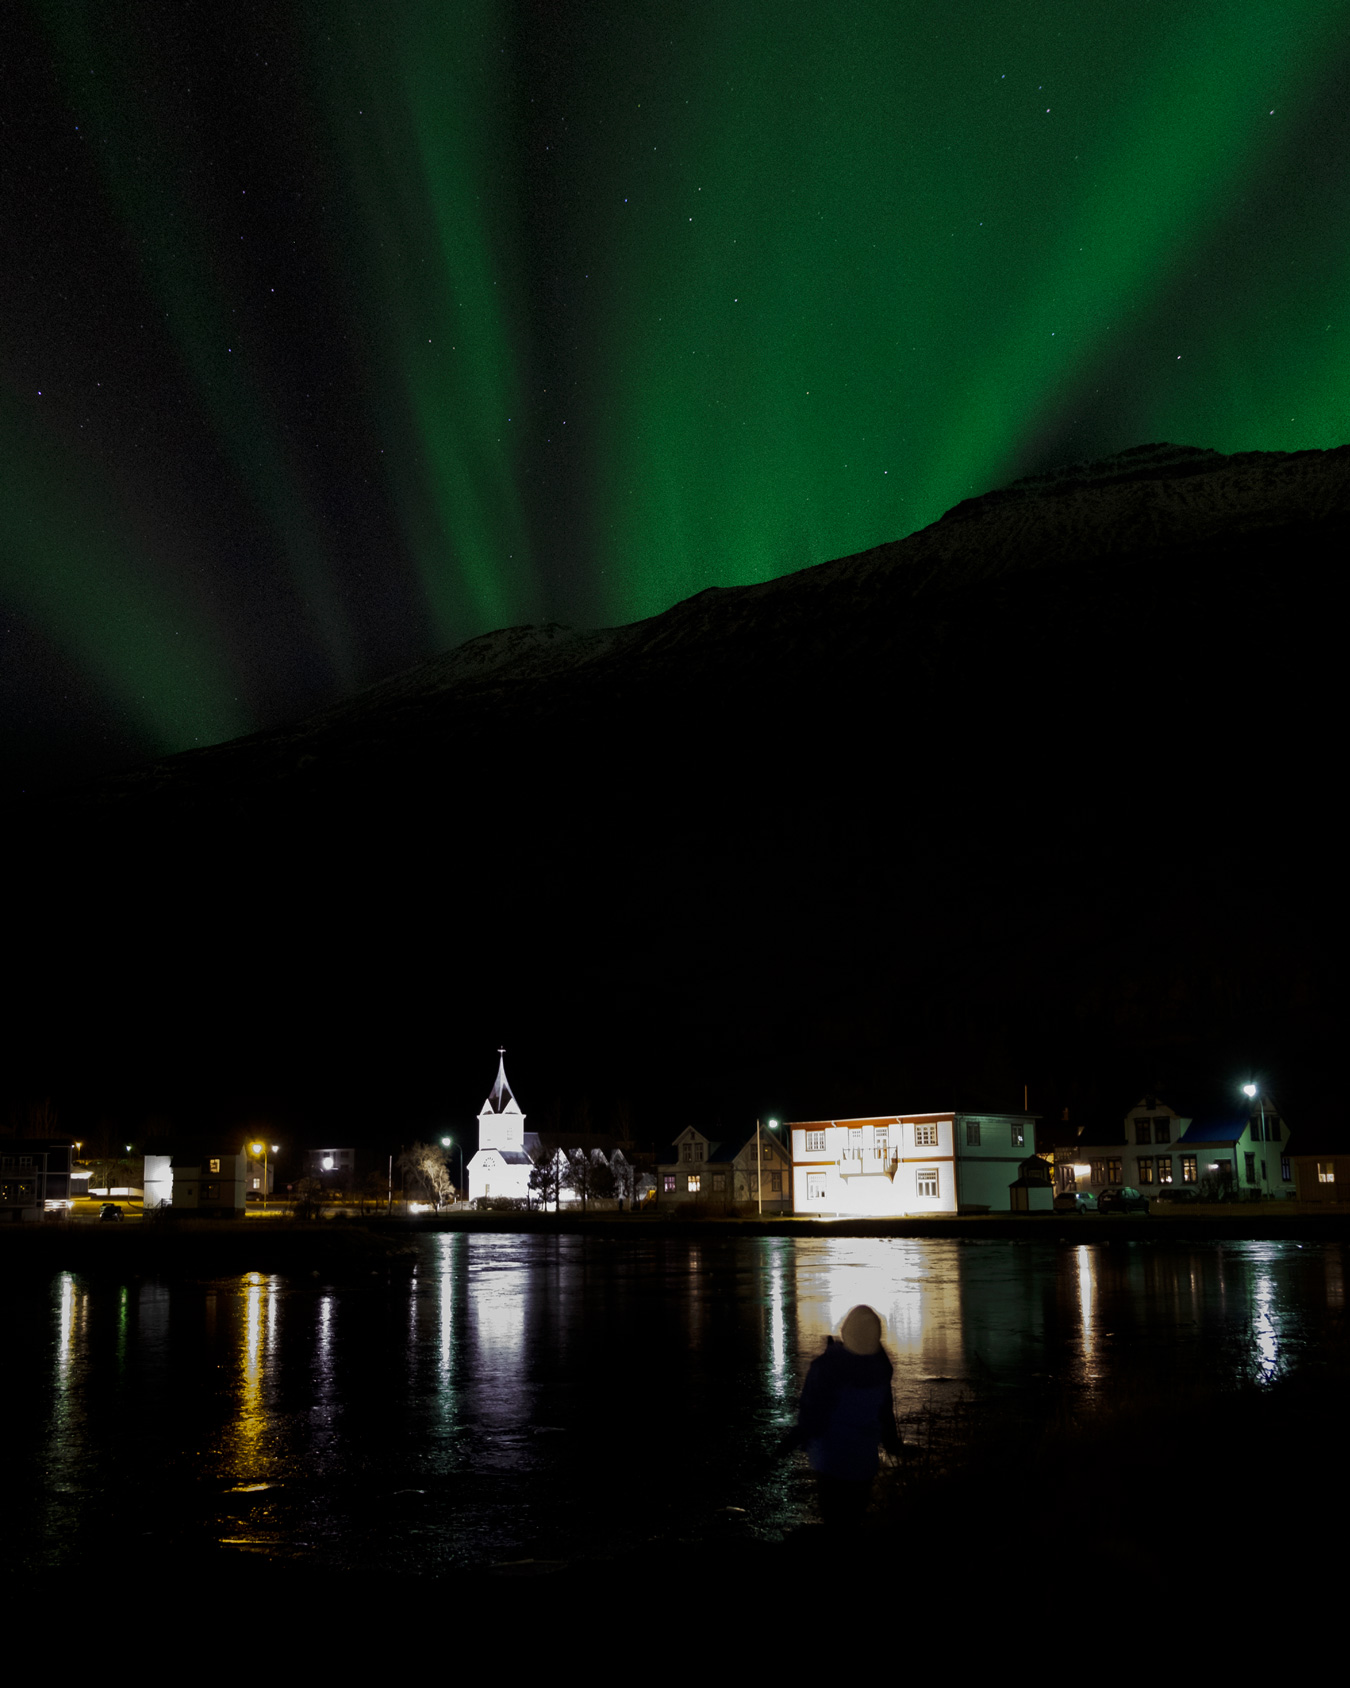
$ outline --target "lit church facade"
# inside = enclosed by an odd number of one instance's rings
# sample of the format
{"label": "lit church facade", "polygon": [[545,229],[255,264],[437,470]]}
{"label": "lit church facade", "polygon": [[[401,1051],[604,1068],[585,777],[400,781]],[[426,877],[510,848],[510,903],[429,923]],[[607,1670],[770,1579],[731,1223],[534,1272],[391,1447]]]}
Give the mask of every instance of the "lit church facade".
{"label": "lit church facade", "polygon": [[525,1131],[525,1116],[512,1092],[504,1070],[504,1051],[499,1050],[499,1068],[495,1082],[479,1113],[479,1146],[467,1168],[468,1196],[471,1202],[485,1197],[527,1201],[530,1197],[530,1175],[540,1148],[538,1134]]}

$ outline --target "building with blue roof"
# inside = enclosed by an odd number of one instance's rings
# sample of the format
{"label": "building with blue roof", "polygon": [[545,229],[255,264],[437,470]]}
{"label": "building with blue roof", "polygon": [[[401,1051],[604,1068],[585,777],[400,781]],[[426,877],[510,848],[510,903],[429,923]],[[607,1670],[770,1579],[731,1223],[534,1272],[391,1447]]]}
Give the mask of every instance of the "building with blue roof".
{"label": "building with blue roof", "polygon": [[1056,1182],[1059,1189],[1097,1196],[1105,1188],[1124,1185],[1152,1198],[1171,1186],[1191,1186],[1202,1199],[1292,1199],[1296,1193],[1290,1154],[1288,1127],[1273,1099],[1257,1090],[1242,1106],[1193,1118],[1182,1116],[1155,1095],[1142,1098],[1126,1113],[1118,1127],[1080,1129],[1078,1141],[1056,1154]]}

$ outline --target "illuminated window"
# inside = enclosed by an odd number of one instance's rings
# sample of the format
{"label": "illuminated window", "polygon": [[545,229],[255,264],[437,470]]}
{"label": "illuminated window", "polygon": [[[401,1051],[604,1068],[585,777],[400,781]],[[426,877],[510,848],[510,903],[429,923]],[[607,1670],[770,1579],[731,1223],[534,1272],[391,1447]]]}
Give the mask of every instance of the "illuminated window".
{"label": "illuminated window", "polygon": [[1154,1180],[1154,1163],[1152,1157],[1137,1157],[1137,1176],[1140,1184],[1152,1184]]}
{"label": "illuminated window", "polygon": [[220,1163],[219,1159],[211,1159],[209,1162],[209,1172],[217,1174],[220,1172]]}
{"label": "illuminated window", "polygon": [[1335,1161],[1319,1162],[1317,1164],[1317,1178],[1320,1183],[1332,1184],[1336,1182]]}
{"label": "illuminated window", "polygon": [[1173,1165],[1171,1156],[1158,1156],[1157,1161],[1157,1180],[1159,1184],[1171,1184],[1173,1180]]}
{"label": "illuminated window", "polygon": [[826,1179],[824,1174],[809,1174],[807,1178],[807,1201],[823,1200],[825,1196]]}
{"label": "illuminated window", "polygon": [[689,1193],[696,1194],[700,1192],[701,1188],[701,1175],[695,1174],[690,1174],[687,1178],[687,1188]]}
{"label": "illuminated window", "polygon": [[916,1193],[919,1198],[937,1198],[939,1191],[938,1179],[939,1175],[937,1169],[923,1169],[916,1172]]}
{"label": "illuminated window", "polygon": [[674,1174],[663,1175],[663,1188],[666,1193],[674,1193],[676,1186],[676,1178]]}
{"label": "illuminated window", "polygon": [[1198,1167],[1197,1156],[1193,1154],[1183,1154],[1181,1158],[1182,1172],[1182,1182],[1193,1184],[1198,1181]]}
{"label": "illuminated window", "polygon": [[938,1146],[938,1127],[936,1123],[928,1123],[914,1125],[914,1141],[915,1147]]}
{"label": "illuminated window", "polygon": [[1023,1123],[1017,1121],[1011,1125],[1011,1147],[1025,1147],[1025,1127]]}
{"label": "illuminated window", "polygon": [[805,1149],[807,1153],[823,1153],[826,1149],[826,1133],[823,1129],[818,1131],[807,1131],[805,1135]]}
{"label": "illuminated window", "polygon": [[979,1120],[967,1120],[966,1125],[966,1146],[979,1146],[981,1142],[981,1129]]}

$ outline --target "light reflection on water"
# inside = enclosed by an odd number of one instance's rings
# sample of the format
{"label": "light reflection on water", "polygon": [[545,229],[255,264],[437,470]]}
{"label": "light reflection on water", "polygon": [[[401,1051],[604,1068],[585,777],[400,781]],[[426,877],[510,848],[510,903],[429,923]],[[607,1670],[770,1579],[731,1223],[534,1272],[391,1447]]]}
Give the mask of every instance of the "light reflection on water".
{"label": "light reflection on water", "polygon": [[[93,1495],[121,1529],[131,1513],[154,1539],[163,1497],[214,1539],[350,1565],[457,1564],[539,1547],[552,1552],[609,1551],[662,1534],[695,1540],[727,1524],[773,1536],[801,1521],[809,1499],[797,1466],[771,1466],[765,1457],[792,1416],[805,1369],[851,1306],[868,1301],[883,1318],[901,1415],[948,1404],[959,1391],[1021,1388],[1038,1378],[1093,1398],[1141,1381],[1274,1379],[1344,1310],[1340,1245],[969,1244],[911,1239],[632,1239],[444,1234],[422,1238],[417,1268],[350,1285],[276,1276],[130,1285],[54,1278],[46,1323],[20,1324],[14,1337],[17,1446],[31,1446],[29,1539],[37,1562],[60,1563],[79,1551]],[[229,1520],[219,1517],[220,1495],[235,1497]]]}

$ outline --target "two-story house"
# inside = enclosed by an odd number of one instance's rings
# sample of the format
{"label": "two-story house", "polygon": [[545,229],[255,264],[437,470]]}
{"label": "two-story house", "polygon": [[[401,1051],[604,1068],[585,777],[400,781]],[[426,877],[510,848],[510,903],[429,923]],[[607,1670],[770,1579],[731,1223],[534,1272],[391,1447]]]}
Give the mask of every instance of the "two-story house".
{"label": "two-story house", "polygon": [[44,1213],[63,1211],[70,1208],[79,1175],[74,1172],[74,1144],[48,1139],[6,1139],[0,1158],[0,1217],[19,1221],[40,1219]]}
{"label": "two-story house", "polygon": [[1035,1157],[1035,1114],[944,1112],[793,1122],[789,1125],[797,1212],[822,1216],[907,1216],[944,1213],[1051,1209],[1054,1192]]}
{"label": "two-story house", "polygon": [[1084,1128],[1072,1148],[1056,1155],[1056,1185],[1061,1189],[1097,1194],[1110,1185],[1126,1185],[1149,1197],[1172,1185],[1194,1186],[1199,1192],[1221,1198],[1293,1197],[1296,1187],[1288,1150],[1289,1130],[1273,1100],[1258,1092],[1233,1111],[1197,1118],[1182,1116],[1155,1096],[1146,1096],[1127,1111],[1118,1127]]}
{"label": "two-story house", "polygon": [[752,1205],[765,1213],[784,1214],[792,1212],[792,1169],[787,1152],[770,1128],[712,1135],[690,1126],[676,1136],[668,1158],[657,1166],[656,1200],[659,1207],[682,1207],[696,1203],[716,1212]]}

